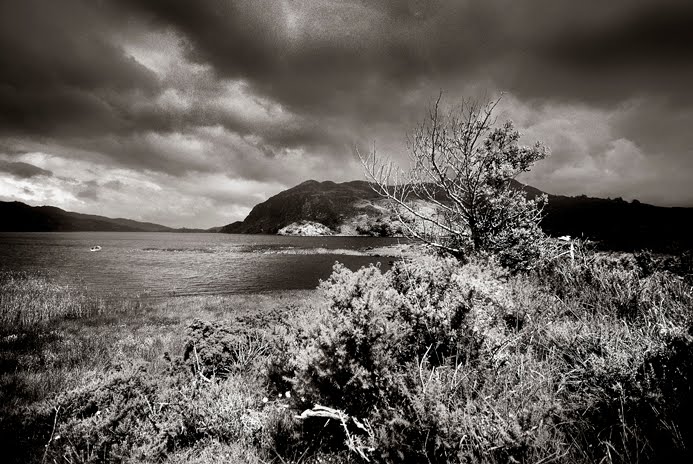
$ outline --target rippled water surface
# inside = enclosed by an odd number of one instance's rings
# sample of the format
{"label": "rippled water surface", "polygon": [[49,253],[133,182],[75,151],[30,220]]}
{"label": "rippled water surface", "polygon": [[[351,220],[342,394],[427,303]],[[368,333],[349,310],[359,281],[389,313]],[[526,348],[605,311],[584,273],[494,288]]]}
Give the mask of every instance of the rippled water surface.
{"label": "rippled water surface", "polygon": [[[68,233],[0,233],[0,269],[29,270],[46,270],[55,278],[65,283],[81,282],[95,292],[106,294],[137,294],[156,296],[235,293],[314,288],[320,280],[328,277],[335,261],[339,261],[353,269],[380,261],[383,269],[387,269],[393,257],[375,257],[367,255],[369,248],[398,244],[398,239],[355,237],[288,237],[264,235],[236,235],[201,233],[181,234],[167,233],[72,232]],[[101,251],[91,253],[90,248],[96,245],[102,246]]]}

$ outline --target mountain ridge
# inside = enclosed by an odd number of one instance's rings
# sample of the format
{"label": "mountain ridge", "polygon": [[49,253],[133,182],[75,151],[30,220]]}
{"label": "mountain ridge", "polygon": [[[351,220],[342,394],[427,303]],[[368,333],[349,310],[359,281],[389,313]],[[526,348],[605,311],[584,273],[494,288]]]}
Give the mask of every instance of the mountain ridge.
{"label": "mountain ridge", "polygon": [[31,206],[18,201],[6,202],[0,201],[0,232],[50,232],[55,231],[66,232],[89,231],[142,232],[203,232],[208,230],[198,229],[174,228],[154,223],[138,221],[124,218],[112,218],[104,216],[67,211],[54,206]]}
{"label": "mountain ridge", "polygon": [[[693,208],[654,206],[634,200],[629,203],[619,198],[609,199],[584,196],[569,196],[549,194],[534,187],[514,181],[516,188],[524,190],[531,197],[546,194],[549,199],[541,225],[548,234],[554,236],[569,235],[599,242],[609,249],[664,248],[693,248]],[[290,225],[308,221],[323,224],[339,234],[350,235],[369,234],[377,235],[390,219],[385,200],[373,190],[368,182],[359,180],[340,183],[325,181],[308,180],[275,195],[255,206],[243,221],[237,221],[222,227],[220,233],[248,233],[273,234]]]}

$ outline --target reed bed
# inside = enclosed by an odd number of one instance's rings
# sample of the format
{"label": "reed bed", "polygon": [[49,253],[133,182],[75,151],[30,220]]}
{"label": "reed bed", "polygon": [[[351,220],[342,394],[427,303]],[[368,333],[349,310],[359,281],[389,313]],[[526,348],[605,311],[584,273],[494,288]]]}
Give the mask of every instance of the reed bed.
{"label": "reed bed", "polygon": [[0,273],[0,326],[4,329],[14,330],[27,328],[63,317],[83,317],[94,314],[99,310],[99,303],[97,299],[91,298],[79,287],[59,284],[51,280],[45,274],[14,271],[5,271]]}
{"label": "reed bed", "polygon": [[81,284],[67,285],[56,282],[54,278],[45,272],[0,271],[0,331],[7,333],[39,326],[58,319],[69,319],[84,318],[107,312],[116,313],[133,310],[141,306],[139,298],[108,298],[90,294]]}

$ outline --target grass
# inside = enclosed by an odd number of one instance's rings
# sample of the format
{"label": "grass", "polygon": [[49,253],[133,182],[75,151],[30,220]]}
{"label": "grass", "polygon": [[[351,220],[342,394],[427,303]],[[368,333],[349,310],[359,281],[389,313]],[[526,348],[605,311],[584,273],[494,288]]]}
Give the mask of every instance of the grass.
{"label": "grass", "polygon": [[76,287],[72,287],[58,284],[50,280],[46,275],[12,271],[2,271],[0,275],[0,327],[5,331],[10,331],[31,328],[58,318],[73,317],[83,317],[98,313],[102,310],[103,304],[98,299],[90,298]]}
{"label": "grass", "polygon": [[[0,277],[2,322],[0,329],[0,441],[10,462],[31,462],[41,460],[55,419],[57,431],[70,426],[70,409],[86,401],[77,392],[91,398],[104,388],[112,388],[114,372],[124,378],[138,378],[144,369],[155,390],[162,394],[187,394],[195,397],[191,402],[200,412],[209,407],[210,413],[198,418],[206,423],[213,417],[222,417],[228,413],[216,406],[219,401],[229,404],[232,398],[241,402],[248,400],[237,391],[249,394],[251,386],[255,403],[262,405],[260,393],[264,388],[256,374],[235,377],[199,392],[191,390],[194,380],[190,380],[185,371],[172,375],[172,360],[181,360],[185,348],[186,328],[197,318],[212,321],[224,320],[238,327],[268,327],[300,306],[311,305],[312,293],[299,291],[264,294],[185,297],[155,300],[106,300],[94,297],[78,287],[58,285],[45,275],[8,272]],[[214,442],[223,447],[230,456],[251,456],[255,449],[204,438],[202,442],[170,455],[174,463],[178,459],[190,460],[192,455],[206,456]],[[257,338],[248,338],[235,346],[245,365],[249,368],[263,352],[257,352]],[[68,462],[101,461],[87,450],[79,447],[63,455]],[[171,386],[172,377],[182,377],[179,383]]]}
{"label": "grass", "polygon": [[[465,265],[432,256],[414,257],[397,264],[389,274],[371,268],[353,272],[339,267],[320,290],[151,300],[106,301],[95,298],[75,287],[58,286],[45,276],[13,273],[2,277],[0,360],[0,443],[10,462],[221,462],[278,463],[381,462],[685,462],[693,456],[693,296],[688,261],[657,256],[596,254],[581,250],[574,261],[566,255],[531,273],[509,274],[491,261],[474,261]],[[301,419],[294,417],[318,405],[327,407]]]}

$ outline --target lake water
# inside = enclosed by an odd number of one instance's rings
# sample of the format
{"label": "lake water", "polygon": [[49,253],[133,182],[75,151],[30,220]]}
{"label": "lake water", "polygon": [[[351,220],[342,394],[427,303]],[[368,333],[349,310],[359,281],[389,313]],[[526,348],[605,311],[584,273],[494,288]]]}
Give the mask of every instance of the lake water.
{"label": "lake water", "polygon": [[[179,295],[220,294],[315,288],[320,280],[328,277],[335,262],[340,261],[352,269],[380,261],[383,270],[387,270],[393,257],[376,257],[367,255],[367,248],[397,244],[401,239],[358,237],[288,237],[269,235],[250,235],[195,233],[185,234],[169,233],[76,232],[66,233],[0,233],[0,269],[25,270],[45,270],[58,281],[69,284],[80,282],[90,290],[103,295],[117,294],[151,296],[155,297]],[[91,253],[90,246],[101,245],[101,251]]]}

